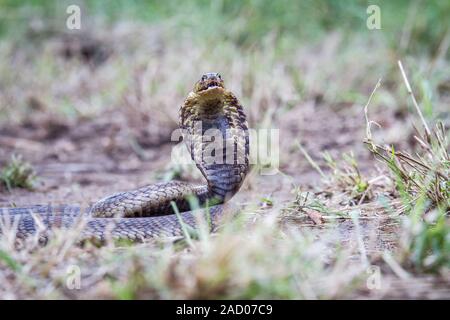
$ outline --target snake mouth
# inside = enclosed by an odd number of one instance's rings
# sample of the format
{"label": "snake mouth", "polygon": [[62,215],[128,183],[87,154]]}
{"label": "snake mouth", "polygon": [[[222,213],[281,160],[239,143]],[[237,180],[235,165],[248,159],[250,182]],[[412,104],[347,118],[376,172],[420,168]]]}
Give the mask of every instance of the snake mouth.
{"label": "snake mouth", "polygon": [[201,83],[198,89],[198,91],[199,93],[208,91],[220,88],[223,89],[223,84],[220,82],[216,80],[209,80],[211,81],[206,81],[203,83]]}
{"label": "snake mouth", "polygon": [[205,73],[201,78],[196,84],[194,88],[194,92],[200,94],[201,94],[205,92],[211,93],[209,92],[217,92],[221,91],[218,89],[224,90],[224,82],[221,77],[220,74],[216,73]]}
{"label": "snake mouth", "polygon": [[201,90],[200,89],[197,93],[201,100],[199,101],[203,101],[205,102],[213,100],[222,100],[225,90],[223,86],[219,83],[215,82],[217,83],[210,83]]}

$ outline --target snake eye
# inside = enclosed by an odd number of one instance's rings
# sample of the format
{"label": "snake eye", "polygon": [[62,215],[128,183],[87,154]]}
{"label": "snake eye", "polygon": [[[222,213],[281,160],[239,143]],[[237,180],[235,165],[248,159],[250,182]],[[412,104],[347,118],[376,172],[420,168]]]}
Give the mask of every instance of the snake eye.
{"label": "snake eye", "polygon": [[221,81],[222,79],[222,78],[220,74],[217,74],[217,76]]}
{"label": "snake eye", "polygon": [[207,78],[206,74],[205,76],[204,74],[201,78],[202,81],[205,81]]}

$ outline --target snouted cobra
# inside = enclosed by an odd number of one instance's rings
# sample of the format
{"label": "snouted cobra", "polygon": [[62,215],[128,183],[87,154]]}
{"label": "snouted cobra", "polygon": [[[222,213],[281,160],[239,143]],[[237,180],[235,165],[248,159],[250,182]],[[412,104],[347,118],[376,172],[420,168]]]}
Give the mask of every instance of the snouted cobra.
{"label": "snouted cobra", "polygon": [[[65,205],[53,207],[40,205],[16,208],[0,208],[0,237],[7,226],[14,226],[17,239],[39,234],[44,240],[48,239],[48,231],[54,228],[73,228],[79,220],[85,219],[80,234],[81,240],[88,239],[104,240],[108,237],[136,241],[163,236],[174,237],[183,235],[183,226],[197,227],[199,221],[197,214],[209,213],[209,229],[215,229],[223,212],[223,203],[230,199],[239,189],[249,169],[249,141],[247,121],[243,108],[234,94],[225,88],[224,82],[218,73],[205,73],[195,85],[180,108],[179,118],[183,139],[195,164],[205,178],[207,183],[203,185],[196,185],[178,181],[154,184],[130,191],[122,192],[106,197],[84,211],[75,206]],[[208,208],[190,211],[191,197],[196,197],[200,205]]]}

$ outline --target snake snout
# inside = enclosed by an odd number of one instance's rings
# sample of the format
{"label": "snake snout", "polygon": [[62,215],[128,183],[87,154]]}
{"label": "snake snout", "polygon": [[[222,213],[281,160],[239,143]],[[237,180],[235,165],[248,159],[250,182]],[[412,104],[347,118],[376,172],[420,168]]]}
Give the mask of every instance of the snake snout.
{"label": "snake snout", "polygon": [[195,87],[195,91],[198,93],[209,89],[216,88],[224,88],[224,83],[220,74],[215,72],[211,72],[203,75],[199,81],[197,83]]}

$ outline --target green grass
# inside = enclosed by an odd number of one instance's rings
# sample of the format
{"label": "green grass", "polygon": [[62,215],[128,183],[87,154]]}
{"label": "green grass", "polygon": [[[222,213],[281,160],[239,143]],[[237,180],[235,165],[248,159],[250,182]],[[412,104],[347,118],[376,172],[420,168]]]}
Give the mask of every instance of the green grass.
{"label": "green grass", "polygon": [[[367,10],[368,2],[360,0],[351,2],[339,0],[299,1],[283,0],[274,2],[269,0],[235,1],[216,1],[198,0],[186,2],[172,1],[123,1],[119,0],[109,1],[107,5],[101,0],[73,1],[45,1],[27,0],[23,1],[1,0],[0,7],[9,17],[0,23],[0,30],[5,35],[13,35],[24,30],[32,18],[44,19],[52,22],[59,28],[64,27],[65,9],[69,4],[79,4],[86,20],[90,17],[99,17],[111,23],[128,19],[138,20],[152,24],[168,21],[173,25],[173,31],[167,30],[171,36],[181,35],[216,43],[230,41],[239,46],[253,47],[259,45],[261,41],[269,35],[273,35],[286,45],[294,39],[314,39],[332,31],[356,31],[368,36],[372,33],[366,28]],[[402,1],[373,1],[369,4],[378,4],[381,9],[383,35],[393,48],[397,46],[399,38],[408,37],[406,47],[414,52],[425,52],[432,54],[449,30],[450,5],[444,2]],[[439,20],[443,23],[432,23]]]}
{"label": "green grass", "polygon": [[[450,166],[449,143],[450,132],[439,120],[431,131],[422,113],[420,107],[415,100],[414,91],[410,86],[408,79],[405,74],[401,63],[398,64],[403,75],[405,83],[417,112],[418,117],[421,122],[421,129],[416,129],[415,139],[418,143],[418,148],[414,154],[409,152],[396,150],[393,146],[383,145],[375,142],[372,137],[371,123],[368,118],[366,105],[367,135],[366,144],[370,152],[374,154],[390,171],[398,196],[403,201],[404,211],[407,215],[404,230],[402,260],[404,264],[412,266],[419,272],[426,271],[438,272],[444,269],[450,268],[450,225],[448,215],[450,208]],[[374,91],[378,88],[378,84]]]}
{"label": "green grass", "polygon": [[429,205],[429,199],[422,197],[415,202],[408,217],[405,219],[403,231],[404,233],[401,254],[401,259],[405,265],[413,268],[418,272],[438,272],[450,269],[450,225],[447,212],[441,207],[435,208],[430,210]]}
{"label": "green grass", "polygon": [[35,172],[32,166],[27,162],[23,160],[21,156],[17,156],[13,155],[8,163],[4,167],[0,172],[0,182],[9,190],[14,188],[18,188],[33,189],[36,178]]}
{"label": "green grass", "polygon": [[337,163],[331,156],[329,153],[325,153],[324,157],[327,164],[332,171],[331,175],[332,179],[327,183],[332,185],[335,187],[339,188],[344,192],[348,194],[350,198],[360,202],[364,201],[369,187],[369,183],[365,177],[361,173],[357,162],[353,153],[347,154],[343,153],[343,164],[339,165]]}

